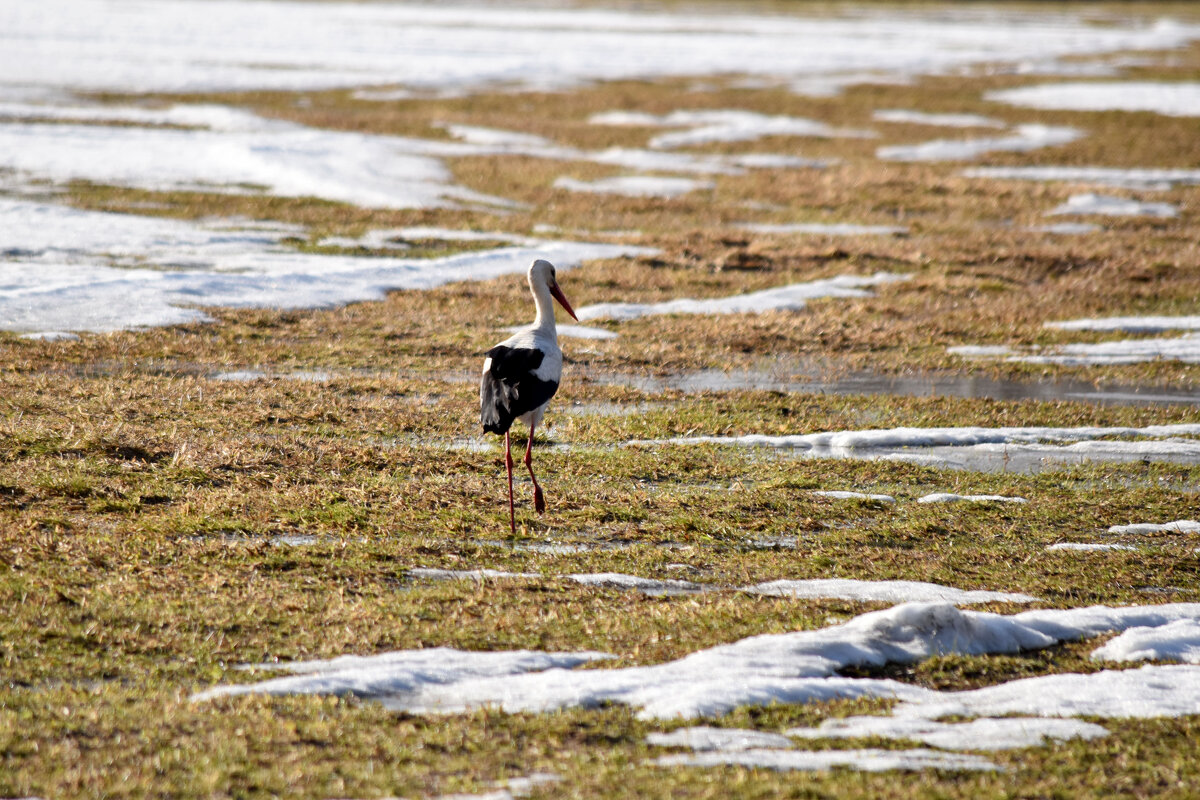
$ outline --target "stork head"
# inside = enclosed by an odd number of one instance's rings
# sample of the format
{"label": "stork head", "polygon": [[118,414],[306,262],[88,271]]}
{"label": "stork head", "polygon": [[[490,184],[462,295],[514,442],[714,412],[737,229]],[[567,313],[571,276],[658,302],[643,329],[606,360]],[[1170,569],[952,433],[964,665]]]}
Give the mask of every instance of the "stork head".
{"label": "stork head", "polygon": [[555,267],[550,262],[543,259],[539,259],[532,262],[528,272],[528,278],[531,288],[536,292],[539,285],[545,286],[553,297],[567,312],[574,319],[578,319],[570,303],[557,283]]}

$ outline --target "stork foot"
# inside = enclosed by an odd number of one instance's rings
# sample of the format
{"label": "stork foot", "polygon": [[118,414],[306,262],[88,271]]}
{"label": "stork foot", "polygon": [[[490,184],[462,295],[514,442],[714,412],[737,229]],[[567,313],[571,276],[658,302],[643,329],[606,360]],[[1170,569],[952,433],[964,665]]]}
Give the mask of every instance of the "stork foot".
{"label": "stork foot", "polygon": [[545,511],[546,505],[543,492],[540,486],[535,486],[534,491],[534,506],[537,513],[542,515]]}

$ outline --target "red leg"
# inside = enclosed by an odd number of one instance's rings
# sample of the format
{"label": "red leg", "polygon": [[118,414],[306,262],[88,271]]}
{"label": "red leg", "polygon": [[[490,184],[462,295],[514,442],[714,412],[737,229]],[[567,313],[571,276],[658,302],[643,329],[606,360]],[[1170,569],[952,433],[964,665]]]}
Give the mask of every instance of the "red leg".
{"label": "red leg", "polygon": [[544,513],[545,509],[545,502],[542,490],[535,477],[532,466],[532,449],[534,438],[534,426],[530,425],[529,436],[525,454],[524,462],[529,472],[534,488],[534,500],[535,510],[540,514]]}
{"label": "red leg", "polygon": [[514,463],[511,454],[511,443],[510,432],[505,432],[505,459],[508,481],[508,496],[510,515],[510,525],[512,534],[516,536],[515,515],[515,510],[513,492],[513,471]]}

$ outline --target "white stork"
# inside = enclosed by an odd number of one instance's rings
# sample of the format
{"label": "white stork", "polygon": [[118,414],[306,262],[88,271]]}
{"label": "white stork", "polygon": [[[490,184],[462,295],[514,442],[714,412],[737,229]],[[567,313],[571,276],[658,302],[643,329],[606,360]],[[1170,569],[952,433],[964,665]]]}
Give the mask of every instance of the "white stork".
{"label": "white stork", "polygon": [[562,372],[562,353],[557,341],[557,333],[552,298],[558,301],[572,318],[578,319],[569,302],[558,285],[554,265],[539,258],[530,265],[527,278],[536,306],[536,320],[489,350],[484,361],[480,388],[481,420],[484,431],[504,435],[511,531],[516,534],[510,428],[515,419],[521,419],[528,428],[529,434],[524,459],[533,483],[535,509],[540,515],[545,509],[544,496],[532,469],[532,449],[535,428],[541,421],[550,400],[557,391]]}

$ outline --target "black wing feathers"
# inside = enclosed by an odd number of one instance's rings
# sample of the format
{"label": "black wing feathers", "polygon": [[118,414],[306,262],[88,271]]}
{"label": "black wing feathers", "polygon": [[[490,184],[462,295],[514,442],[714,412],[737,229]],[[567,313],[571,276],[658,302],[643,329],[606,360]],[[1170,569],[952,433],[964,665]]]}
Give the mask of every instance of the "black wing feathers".
{"label": "black wing feathers", "polygon": [[515,419],[541,406],[550,400],[558,388],[558,382],[540,380],[533,373],[541,364],[545,355],[542,351],[530,348],[512,348],[499,344],[485,354],[492,362],[482,377],[480,390],[481,406],[481,423],[485,431],[498,434],[506,433]]}

